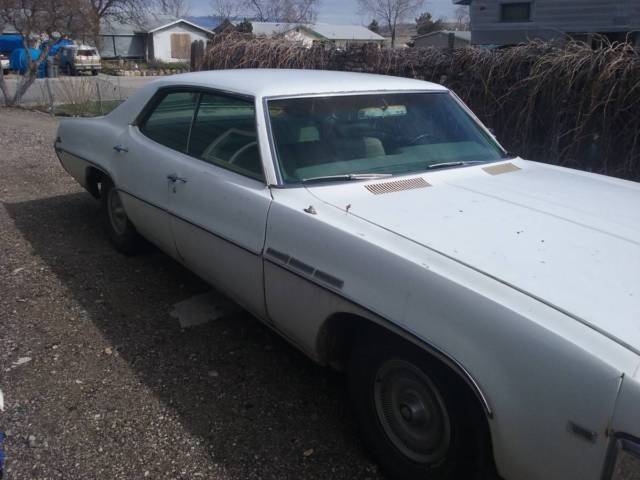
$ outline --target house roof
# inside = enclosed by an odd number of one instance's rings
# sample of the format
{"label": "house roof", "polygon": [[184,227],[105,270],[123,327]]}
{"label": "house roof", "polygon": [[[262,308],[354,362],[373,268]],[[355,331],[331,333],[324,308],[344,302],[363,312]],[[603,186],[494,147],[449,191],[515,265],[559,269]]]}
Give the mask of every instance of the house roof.
{"label": "house roof", "polygon": [[453,34],[456,38],[464,41],[471,42],[471,31],[449,30],[440,30],[417,36],[413,39],[426,38],[431,36],[440,35],[446,35]]}
{"label": "house roof", "polygon": [[257,36],[263,35],[267,36],[271,36],[286,32],[287,31],[297,27],[300,25],[295,23],[275,22],[251,22],[253,28],[252,33]]}
{"label": "house roof", "polygon": [[152,33],[156,31],[164,29],[180,23],[186,24],[192,27],[203,31],[207,33],[212,33],[211,31],[197,24],[187,20],[183,19],[177,19],[167,24],[158,26],[149,30],[148,29],[148,33]]}
{"label": "house roof", "polygon": [[329,40],[355,40],[384,41],[383,37],[360,25],[340,25],[324,23],[305,24],[291,23],[259,22],[251,22],[253,27],[253,34],[271,36],[283,33],[298,28],[303,28],[312,33]]}
{"label": "house roof", "polygon": [[211,31],[188,20],[167,15],[158,15],[152,14],[138,22],[123,22],[113,19],[102,19],[100,27],[100,35],[133,35],[137,33],[151,33],[162,29],[167,28],[179,23],[183,23],[208,33],[212,33]]}
{"label": "house roof", "polygon": [[304,27],[317,34],[329,40],[358,40],[383,41],[385,38],[363,26],[357,25],[338,25],[321,23],[303,25]]}

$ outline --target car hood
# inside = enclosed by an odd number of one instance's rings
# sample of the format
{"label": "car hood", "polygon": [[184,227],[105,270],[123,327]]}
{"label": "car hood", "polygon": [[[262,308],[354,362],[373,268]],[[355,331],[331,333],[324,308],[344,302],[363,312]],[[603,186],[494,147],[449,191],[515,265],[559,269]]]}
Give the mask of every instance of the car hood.
{"label": "car hood", "polygon": [[428,183],[426,187],[415,181],[418,176],[385,179],[373,182],[316,185],[308,188],[311,193],[325,202],[440,253],[494,278],[547,304],[590,326],[635,352],[640,354],[640,184],[563,168],[515,159],[497,164],[434,171],[419,175]]}

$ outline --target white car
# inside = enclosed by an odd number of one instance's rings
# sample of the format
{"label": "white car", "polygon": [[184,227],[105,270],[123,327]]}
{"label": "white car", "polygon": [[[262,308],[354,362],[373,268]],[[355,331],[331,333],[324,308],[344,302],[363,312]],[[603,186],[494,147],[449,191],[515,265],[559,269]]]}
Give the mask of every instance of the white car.
{"label": "white car", "polygon": [[96,48],[86,45],[65,45],[60,47],[56,55],[56,60],[59,66],[60,70],[69,75],[75,76],[82,72],[88,72],[95,76],[101,71],[101,57]]}
{"label": "white car", "polygon": [[353,408],[368,448],[393,479],[463,479],[500,477],[517,480],[640,479],[640,184],[528,161],[509,155],[453,93],[439,85],[416,80],[364,74],[285,70],[234,70],[177,75],[148,84],[109,115],[93,119],[62,120],[54,147],[65,169],[104,205],[106,230],[117,248],[128,255],[137,252],[142,236],[224,292],[319,363],[346,370]]}

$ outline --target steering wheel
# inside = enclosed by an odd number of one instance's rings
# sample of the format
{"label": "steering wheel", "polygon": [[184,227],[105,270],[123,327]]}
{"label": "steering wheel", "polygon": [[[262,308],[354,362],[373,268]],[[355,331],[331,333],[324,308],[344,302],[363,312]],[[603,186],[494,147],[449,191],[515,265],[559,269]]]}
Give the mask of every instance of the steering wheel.
{"label": "steering wheel", "polygon": [[251,148],[256,147],[257,147],[257,143],[256,141],[252,141],[243,146],[237,151],[233,154],[228,163],[232,164],[236,163],[239,157],[246,151]]}
{"label": "steering wheel", "polygon": [[414,145],[420,141],[421,140],[429,138],[435,138],[435,135],[431,133],[423,133],[408,141],[409,146],[410,145]]}

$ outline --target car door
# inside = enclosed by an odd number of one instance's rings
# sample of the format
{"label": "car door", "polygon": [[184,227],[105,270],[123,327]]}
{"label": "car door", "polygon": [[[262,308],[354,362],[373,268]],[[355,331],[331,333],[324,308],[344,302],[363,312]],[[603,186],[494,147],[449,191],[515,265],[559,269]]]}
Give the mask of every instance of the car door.
{"label": "car door", "polygon": [[191,130],[187,155],[176,157],[169,196],[169,206],[172,213],[171,226],[178,251],[185,264],[199,275],[225,292],[258,317],[265,319],[262,254],[268,211],[272,197],[265,181],[257,140],[255,105],[253,99],[209,92],[202,92]]}
{"label": "car door", "polygon": [[169,219],[169,193],[172,186],[167,176],[175,170],[175,158],[186,153],[189,132],[197,104],[198,94],[182,91],[163,90],[158,93],[151,102],[146,114],[134,125],[128,125],[114,148],[114,157],[115,183],[129,218],[141,234],[171,256],[177,256]]}

